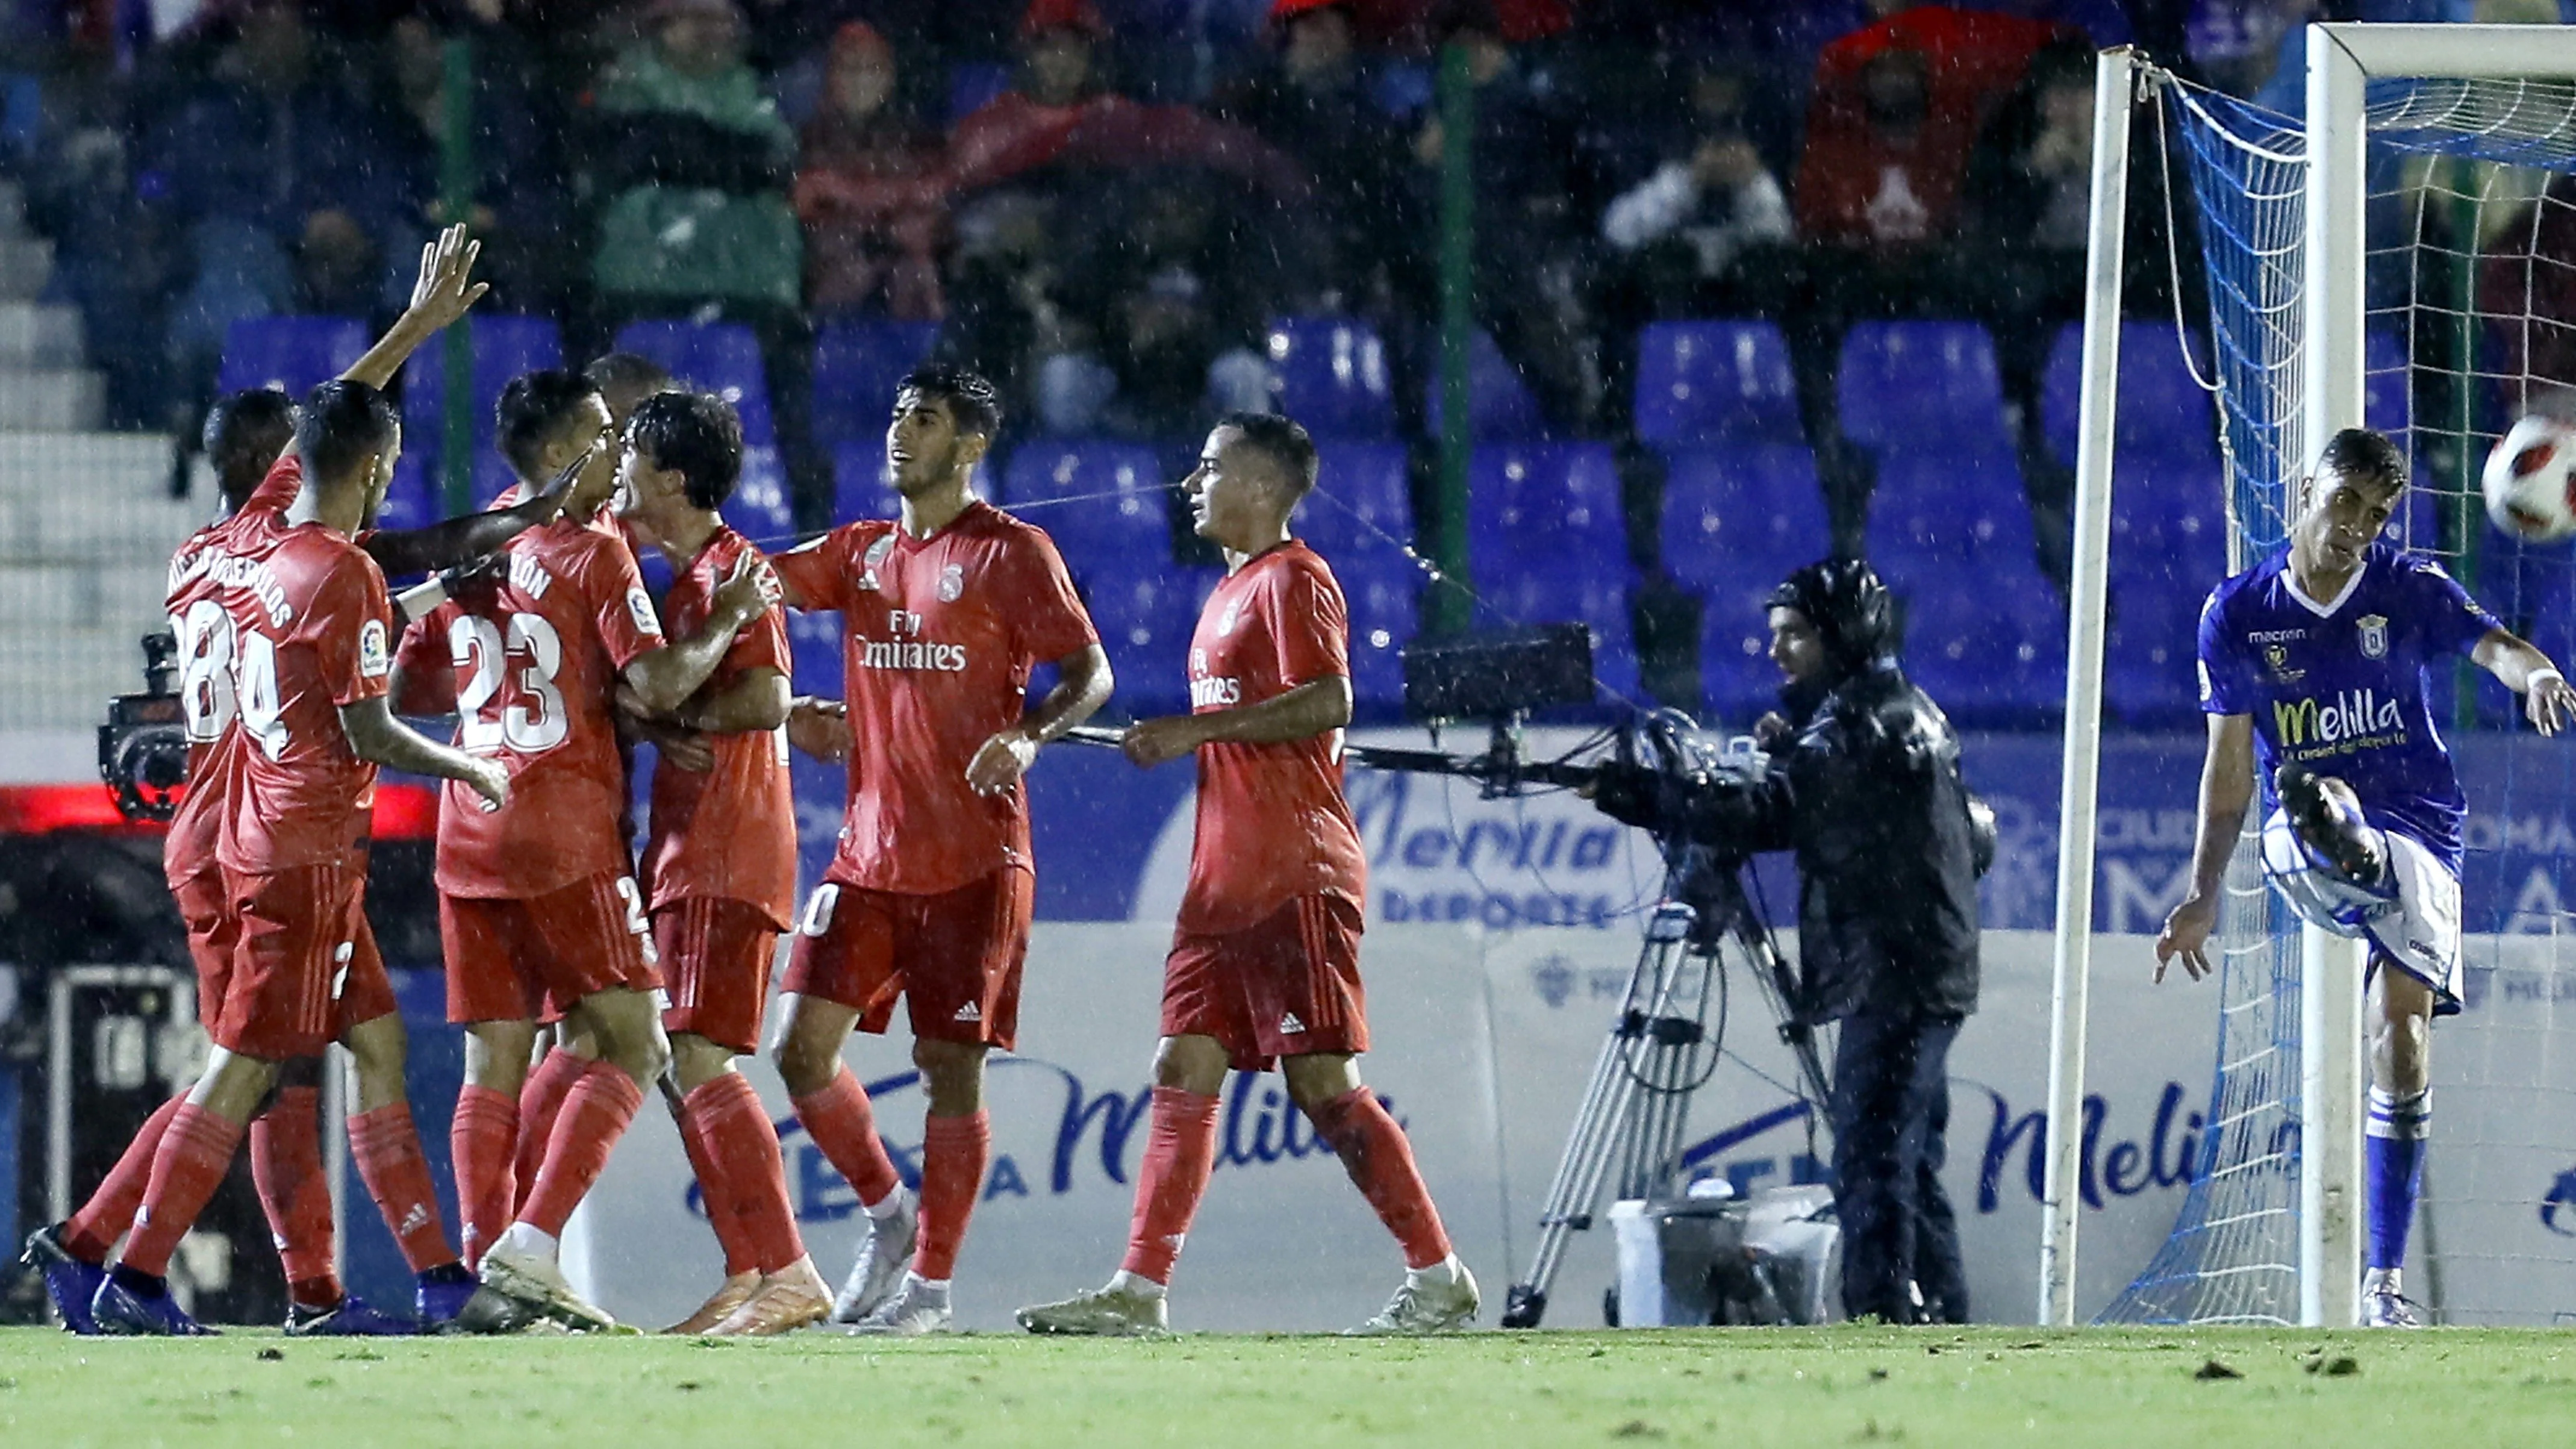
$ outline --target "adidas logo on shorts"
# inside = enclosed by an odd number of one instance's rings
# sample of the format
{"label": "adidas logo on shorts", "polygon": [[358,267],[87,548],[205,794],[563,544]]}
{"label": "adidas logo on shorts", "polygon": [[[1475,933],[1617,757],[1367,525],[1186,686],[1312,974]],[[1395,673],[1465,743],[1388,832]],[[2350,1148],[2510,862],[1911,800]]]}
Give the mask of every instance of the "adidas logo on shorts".
{"label": "adidas logo on shorts", "polygon": [[1282,1034],[1302,1034],[1306,1029],[1297,1016],[1292,1012],[1284,1015],[1279,1025],[1279,1029]]}
{"label": "adidas logo on shorts", "polygon": [[980,1023],[980,1012],[976,1003],[968,1002],[960,1008],[952,1019],[956,1022],[967,1023]]}

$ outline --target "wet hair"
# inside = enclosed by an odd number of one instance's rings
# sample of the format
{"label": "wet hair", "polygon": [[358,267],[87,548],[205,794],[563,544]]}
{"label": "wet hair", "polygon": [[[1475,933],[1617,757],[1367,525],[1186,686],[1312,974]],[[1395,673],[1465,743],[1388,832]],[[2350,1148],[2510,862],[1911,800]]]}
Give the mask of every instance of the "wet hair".
{"label": "wet hair", "polygon": [[2358,426],[2337,431],[2320,453],[2316,470],[2320,475],[2330,472],[2347,481],[2365,483],[2390,491],[2402,490],[2408,481],[2409,465],[2403,452],[2385,434]]}
{"label": "wet hair", "polygon": [[944,402],[958,431],[991,439],[998,435],[1002,420],[1002,406],[993,384],[976,371],[946,363],[928,363],[914,369],[903,377],[897,386],[897,398],[907,392],[917,393],[924,399]]}
{"label": "wet hair", "polygon": [[207,413],[201,435],[201,446],[217,473],[219,485],[229,506],[239,507],[295,436],[296,421],[293,401],[281,388],[263,387],[228,394],[217,399]]}
{"label": "wet hair", "polygon": [[496,436],[503,455],[521,478],[533,479],[540,468],[538,460],[547,442],[579,406],[600,396],[599,388],[582,374],[562,369],[543,369],[516,376],[505,387],[496,406]]}
{"label": "wet hair", "polygon": [[1306,428],[1284,415],[1268,413],[1232,412],[1219,419],[1218,427],[1238,430],[1243,443],[1277,468],[1290,490],[1288,502],[1293,503],[1304,498],[1314,487],[1320,470],[1317,449]]}
{"label": "wet hair", "polygon": [[601,393],[622,389],[645,393],[667,390],[674,384],[672,374],[659,363],[634,352],[610,352],[593,360],[584,367],[581,374]]}
{"label": "wet hair", "polygon": [[627,442],[654,468],[680,471],[685,495],[692,507],[710,510],[720,507],[734,491],[740,472],[743,450],[741,425],[735,409],[718,396],[706,393],[668,391],[655,393],[639,403],[627,425]]}
{"label": "wet hair", "polygon": [[316,386],[307,394],[296,422],[295,439],[307,473],[317,482],[336,483],[348,476],[361,463],[385,452],[398,438],[399,420],[395,407],[381,390],[360,382],[336,378]]}

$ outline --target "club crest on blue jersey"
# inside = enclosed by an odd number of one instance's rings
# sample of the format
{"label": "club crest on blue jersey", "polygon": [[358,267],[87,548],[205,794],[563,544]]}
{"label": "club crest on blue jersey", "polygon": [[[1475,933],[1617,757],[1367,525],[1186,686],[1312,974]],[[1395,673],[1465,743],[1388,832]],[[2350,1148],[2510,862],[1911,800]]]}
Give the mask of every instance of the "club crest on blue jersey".
{"label": "club crest on blue jersey", "polygon": [[2359,646],[2363,655],[2373,660],[2386,658],[2388,650],[2387,617],[2373,614],[2363,616],[2356,621],[2359,633]]}

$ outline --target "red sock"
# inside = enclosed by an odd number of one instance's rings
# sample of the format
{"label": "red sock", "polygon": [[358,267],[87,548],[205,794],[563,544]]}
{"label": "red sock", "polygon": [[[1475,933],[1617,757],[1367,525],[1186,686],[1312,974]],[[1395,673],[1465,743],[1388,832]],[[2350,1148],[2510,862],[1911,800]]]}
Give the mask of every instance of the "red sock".
{"label": "red sock", "polygon": [[254,1181],[295,1300],[310,1307],[335,1306],[341,1298],[334,1261],[333,1203],[322,1160],[319,1125],[320,1093],[316,1087],[292,1086],[279,1089],[272,1105],[249,1125],[248,1136]]}
{"label": "red sock", "polygon": [[724,1256],[724,1272],[727,1277],[759,1271],[758,1252],[735,1207],[736,1195],[726,1175],[726,1157],[709,1141],[710,1115],[700,1098],[707,1086],[702,1086],[681,1101],[680,1129],[684,1147],[700,1187],[702,1203]]}
{"label": "red sock", "polygon": [[1327,1103],[1310,1114],[1320,1136],[1334,1149],[1352,1180],[1402,1246],[1408,1268],[1419,1269],[1437,1265],[1451,1255],[1451,1244],[1416,1165],[1406,1137],[1371,1089],[1364,1086]]}
{"label": "red sock", "polygon": [[410,1268],[415,1274],[459,1261],[448,1242],[431,1175],[407,1102],[399,1102],[349,1117],[347,1128],[358,1170],[386,1226],[397,1241]]}
{"label": "red sock", "polygon": [[567,1095],[592,1064],[590,1060],[560,1047],[551,1048],[524,1080],[517,1106],[518,1133],[515,1152],[513,1212],[524,1205],[526,1195],[532,1190],[548,1148],[555,1122]]}
{"label": "red sock", "polygon": [[642,1104],[642,1089],[624,1070],[605,1061],[591,1064],[564,1101],[537,1180],[518,1218],[551,1236],[560,1236],[564,1223],[604,1169],[613,1148]]}
{"label": "red sock", "polygon": [[244,1126],[193,1104],[183,1104],[171,1119],[155,1157],[148,1187],[120,1259],[121,1265],[151,1276],[164,1276],[177,1246],[222,1182],[243,1135]]}
{"label": "red sock", "polygon": [[876,1130],[869,1099],[853,1073],[844,1065],[829,1085],[814,1093],[791,1098],[800,1120],[810,1138],[856,1190],[864,1205],[876,1205],[902,1184]]}
{"label": "red sock", "polygon": [[143,1125],[89,1199],[69,1218],[63,1244],[72,1255],[94,1266],[104,1264],[117,1239],[126,1233],[143,1201],[155,1154],[169,1124],[186,1099],[183,1093],[164,1102]]}
{"label": "red sock", "polygon": [[737,1223],[763,1273],[777,1273],[806,1256],[788,1199],[782,1156],[775,1129],[751,1084],[740,1073],[727,1071],[691,1091],[685,1104],[691,1121],[700,1123],[711,1155],[716,1161]]}
{"label": "red sock", "polygon": [[508,1225],[515,1211],[513,1156],[518,1126],[517,1100],[498,1091],[469,1083],[462,1088],[451,1124],[451,1153],[461,1225],[462,1262],[469,1268],[477,1267],[483,1250],[491,1245]]}
{"label": "red sock", "polygon": [[1207,1187],[1215,1155],[1219,1097],[1159,1086],[1152,1090],[1149,1136],[1137,1184],[1130,1240],[1123,1271],[1168,1285],[1185,1236]]}
{"label": "red sock", "polygon": [[927,1117],[922,1164],[919,1240],[913,1271],[924,1280],[943,1281],[950,1279],[974,1207],[982,1188],[990,1145],[989,1114],[981,1109],[968,1117]]}

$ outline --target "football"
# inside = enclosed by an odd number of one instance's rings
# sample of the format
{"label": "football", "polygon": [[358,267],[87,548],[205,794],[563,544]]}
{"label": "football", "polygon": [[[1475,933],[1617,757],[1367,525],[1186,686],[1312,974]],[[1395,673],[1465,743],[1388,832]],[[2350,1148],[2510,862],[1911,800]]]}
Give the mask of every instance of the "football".
{"label": "football", "polygon": [[2576,535],[2576,505],[2570,499],[2571,471],[2576,471],[2576,429],[2554,419],[2533,415],[2516,420],[2490,453],[2483,472],[2483,491],[2488,514],[2498,528],[2528,542],[2557,542]]}

